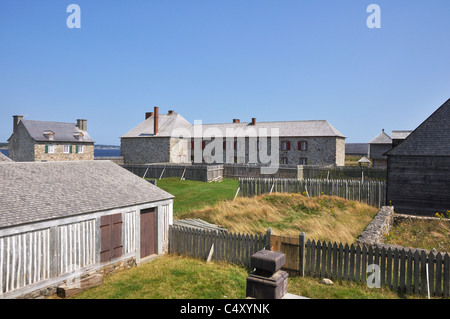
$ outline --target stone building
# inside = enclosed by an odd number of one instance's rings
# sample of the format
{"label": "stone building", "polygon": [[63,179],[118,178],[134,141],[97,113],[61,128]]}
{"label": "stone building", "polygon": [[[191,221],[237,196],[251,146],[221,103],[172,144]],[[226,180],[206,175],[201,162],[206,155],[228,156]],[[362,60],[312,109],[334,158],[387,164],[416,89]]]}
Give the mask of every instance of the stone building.
{"label": "stone building", "polygon": [[8,145],[9,157],[14,161],[22,162],[25,161],[63,161],[90,160],[94,160],[94,142],[87,132],[87,120],[82,119],[78,119],[76,123],[67,123],[44,121],[24,120],[22,116],[13,116],[13,132],[11,136],[8,140]]}
{"label": "stone building", "polygon": [[[121,137],[121,153],[125,164],[166,163],[197,163],[202,162],[219,164],[224,163],[247,163],[256,164],[267,163],[262,154],[270,155],[277,154],[276,160],[281,164],[290,165],[320,165],[343,166],[345,162],[345,137],[325,120],[301,121],[257,122],[255,117],[249,122],[242,122],[238,119],[233,119],[232,123],[210,124],[191,124],[179,114],[171,111],[166,114],[159,114],[159,110],[156,106],[153,112],[147,113],[144,121]],[[200,157],[196,156],[195,150],[200,151]],[[276,148],[276,152],[272,152],[272,148]]]}

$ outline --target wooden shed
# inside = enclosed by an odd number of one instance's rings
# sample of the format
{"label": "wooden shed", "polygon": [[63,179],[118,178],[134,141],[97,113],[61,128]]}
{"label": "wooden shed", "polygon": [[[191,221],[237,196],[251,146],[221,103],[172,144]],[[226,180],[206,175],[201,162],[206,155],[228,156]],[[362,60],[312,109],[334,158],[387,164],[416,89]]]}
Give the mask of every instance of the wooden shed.
{"label": "wooden shed", "polygon": [[0,297],[5,298],[21,297],[34,291],[56,286],[76,276],[80,277],[85,273],[95,273],[103,269],[117,265],[140,263],[150,256],[164,253],[168,247],[168,229],[172,221],[173,196],[110,161],[92,161],[0,163]]}
{"label": "wooden shed", "polygon": [[396,212],[417,215],[433,216],[437,212],[441,213],[450,210],[450,100],[449,99],[411,133],[398,145],[386,153],[387,159],[387,201],[394,206]]}

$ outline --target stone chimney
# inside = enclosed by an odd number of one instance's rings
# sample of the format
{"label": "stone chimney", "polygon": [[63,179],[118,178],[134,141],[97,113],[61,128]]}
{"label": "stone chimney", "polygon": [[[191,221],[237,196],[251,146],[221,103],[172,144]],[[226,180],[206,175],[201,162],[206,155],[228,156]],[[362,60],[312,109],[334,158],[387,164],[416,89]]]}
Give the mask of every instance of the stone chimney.
{"label": "stone chimney", "polygon": [[174,111],[173,110],[169,110],[168,113],[170,115],[174,113]]}
{"label": "stone chimney", "polygon": [[238,119],[233,119],[233,123],[240,123],[240,120]]}
{"label": "stone chimney", "polygon": [[158,133],[158,129],[159,123],[158,125],[159,117],[159,109],[156,105],[154,108],[154,135],[157,135]]}
{"label": "stone chimney", "polygon": [[252,125],[256,125],[256,118],[252,118]]}
{"label": "stone chimney", "polygon": [[76,125],[79,129],[83,131],[87,131],[87,120],[85,119],[77,119],[77,123]]}
{"label": "stone chimney", "polygon": [[17,126],[23,118],[23,116],[19,115],[14,115],[13,118],[13,133],[16,132]]}

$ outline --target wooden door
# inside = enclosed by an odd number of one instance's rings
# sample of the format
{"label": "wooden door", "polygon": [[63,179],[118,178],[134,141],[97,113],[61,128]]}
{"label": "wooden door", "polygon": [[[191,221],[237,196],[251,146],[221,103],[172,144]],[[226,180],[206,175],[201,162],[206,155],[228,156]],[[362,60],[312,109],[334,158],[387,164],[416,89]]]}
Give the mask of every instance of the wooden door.
{"label": "wooden door", "polygon": [[151,255],[156,253],[156,217],[155,208],[151,208],[149,209],[141,210],[140,219],[140,257],[143,258]]}
{"label": "wooden door", "polygon": [[122,242],[122,214],[118,214],[112,215],[102,216],[100,222],[101,246],[101,251],[100,256],[102,262],[106,261],[122,256],[123,245]]}

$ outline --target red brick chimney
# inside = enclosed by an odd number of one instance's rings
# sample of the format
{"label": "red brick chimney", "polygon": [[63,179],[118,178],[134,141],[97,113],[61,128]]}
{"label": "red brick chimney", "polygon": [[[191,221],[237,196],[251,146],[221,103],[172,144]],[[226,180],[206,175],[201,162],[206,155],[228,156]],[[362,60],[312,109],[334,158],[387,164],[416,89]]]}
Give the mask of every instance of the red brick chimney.
{"label": "red brick chimney", "polygon": [[158,133],[158,127],[159,113],[159,109],[156,105],[154,108],[154,135],[157,135]]}
{"label": "red brick chimney", "polygon": [[170,115],[174,113],[174,111],[173,110],[169,110],[168,113]]}
{"label": "red brick chimney", "polygon": [[153,116],[153,112],[146,112],[145,115],[145,119],[147,119]]}
{"label": "red brick chimney", "polygon": [[256,118],[252,118],[252,125],[256,125]]}
{"label": "red brick chimney", "polygon": [[240,120],[238,119],[233,119],[233,123],[240,123]]}

